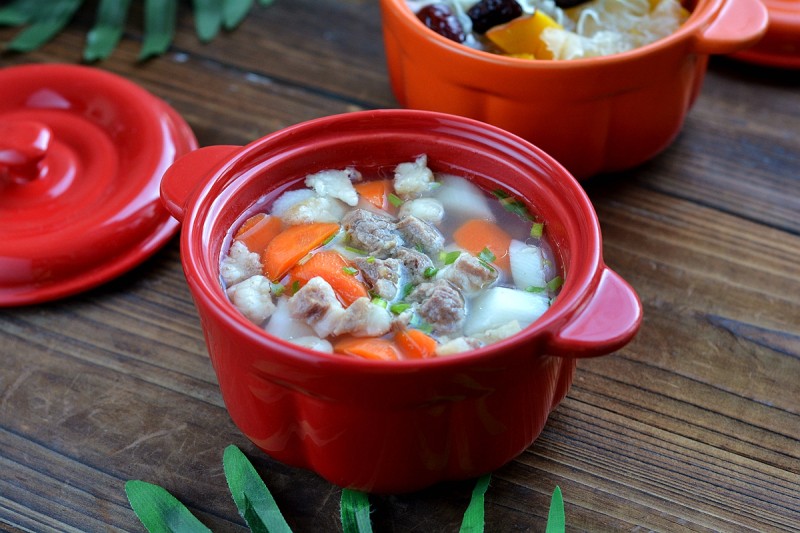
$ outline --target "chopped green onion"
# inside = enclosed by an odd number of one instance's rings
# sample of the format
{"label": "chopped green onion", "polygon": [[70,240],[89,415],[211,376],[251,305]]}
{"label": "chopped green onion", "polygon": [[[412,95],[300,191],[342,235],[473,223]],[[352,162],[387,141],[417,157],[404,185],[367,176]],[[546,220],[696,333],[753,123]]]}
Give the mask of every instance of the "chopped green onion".
{"label": "chopped green onion", "polygon": [[526,292],[535,293],[541,293],[545,291],[547,287],[535,286],[529,286],[524,289]]}
{"label": "chopped green onion", "polygon": [[327,245],[329,243],[338,235],[338,232],[335,233],[331,235],[322,242],[321,246]]}
{"label": "chopped green onion", "polygon": [[510,195],[506,192],[501,190],[496,190],[491,193],[499,199],[501,205],[508,211],[521,217],[528,219],[533,219],[525,203],[522,201]]}
{"label": "chopped green onion", "polygon": [[355,276],[358,272],[359,271],[355,268],[350,266],[344,266],[346,267],[342,267],[342,271],[346,274],[348,275]]}
{"label": "chopped green onion", "polygon": [[402,303],[398,303],[392,304],[389,308],[390,311],[395,314],[400,314],[404,311],[410,308],[411,306],[410,304],[401,302]]}
{"label": "chopped green onion", "polygon": [[299,280],[296,280],[292,283],[291,288],[291,294],[293,295],[297,293],[298,292],[300,288],[300,284]]}
{"label": "chopped green onion", "polygon": [[388,201],[395,207],[400,207],[404,202],[402,199],[393,193],[389,193],[388,196]]}
{"label": "chopped green onion", "polygon": [[359,255],[368,255],[368,252],[362,249],[357,248],[349,246],[344,246],[345,250]]}
{"label": "chopped green onion", "polygon": [[488,247],[484,247],[484,249],[478,254],[478,258],[487,263],[490,263],[496,260],[496,256]]}
{"label": "chopped green onion", "polygon": [[271,293],[277,297],[277,296],[281,296],[285,290],[285,286],[279,283],[273,283],[271,286]]}
{"label": "chopped green onion", "polygon": [[424,277],[429,279],[434,277],[438,271],[439,270],[435,267],[431,266],[426,268],[423,273]]}
{"label": "chopped green onion", "polygon": [[442,251],[439,255],[439,259],[443,264],[448,265],[453,263],[457,260],[461,253],[461,251],[455,250],[457,251],[446,252]]}
{"label": "chopped green onion", "polygon": [[374,296],[371,301],[373,304],[378,306],[384,308],[384,309],[388,307],[388,301],[383,298],[378,296]]}
{"label": "chopped green onion", "polygon": [[405,285],[402,287],[401,299],[405,299],[414,289],[415,288],[413,284],[409,283]]}
{"label": "chopped green onion", "polygon": [[563,284],[563,278],[560,276],[556,276],[556,277],[550,280],[546,285],[548,290],[552,292],[558,290]]}
{"label": "chopped green onion", "polygon": [[366,259],[367,263],[369,263],[371,264],[375,262],[376,258],[373,256],[371,256]]}
{"label": "chopped green onion", "polygon": [[412,317],[409,325],[412,327],[420,330],[427,334],[432,333],[433,329],[432,325],[426,322],[415,313]]}
{"label": "chopped green onion", "polygon": [[534,223],[531,228],[530,235],[532,237],[537,238],[541,238],[543,234],[544,224],[542,223]]}

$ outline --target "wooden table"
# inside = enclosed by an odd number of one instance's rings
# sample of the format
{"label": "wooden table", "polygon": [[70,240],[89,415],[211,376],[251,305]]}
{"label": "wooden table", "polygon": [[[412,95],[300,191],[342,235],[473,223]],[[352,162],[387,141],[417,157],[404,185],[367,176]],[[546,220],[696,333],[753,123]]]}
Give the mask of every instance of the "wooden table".
{"label": "wooden table", "polygon": [[[574,385],[538,440],[516,460],[494,473],[485,499],[487,531],[543,531],[551,492],[557,484],[563,490],[569,531],[800,531],[800,75],[714,58],[704,88],[677,141],[653,161],[623,174],[599,177],[584,183],[602,222],[605,260],[637,289],[644,305],[645,321],[635,341],[613,355],[580,362]],[[73,531],[144,530],[126,501],[123,485],[128,479],[143,479],[167,488],[215,531],[246,531],[228,493],[221,465],[222,449],[236,443],[253,461],[295,531],[339,531],[339,489],[309,472],[287,467],[263,455],[238,432],[224,409],[179,261],[177,238],[158,254],[128,274],[97,289],[54,303],[0,310],[0,529]],[[278,0],[272,7],[256,9],[240,28],[203,46],[195,37],[189,4],[182,4],[175,46],[164,56],[141,64],[136,61],[141,36],[138,6],[120,48],[98,67],[125,76],[166,100],[187,119],[202,145],[243,144],[290,124],[333,113],[396,106],[387,81],[377,3],[370,0]],[[457,531],[475,481],[446,483],[415,494],[371,497],[375,531]],[[79,62],[83,39],[94,18],[92,9],[82,12],[66,31],[37,53],[1,56],[2,66],[39,62]],[[3,27],[0,41],[7,42],[17,31]]]}

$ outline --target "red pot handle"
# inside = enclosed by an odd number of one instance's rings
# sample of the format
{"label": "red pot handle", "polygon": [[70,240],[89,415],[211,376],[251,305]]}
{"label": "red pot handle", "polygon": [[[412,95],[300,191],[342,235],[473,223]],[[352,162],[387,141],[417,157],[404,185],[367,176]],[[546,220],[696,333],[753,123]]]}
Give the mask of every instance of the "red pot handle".
{"label": "red pot handle", "polygon": [[748,48],[757,43],[766,32],[768,23],[768,11],[760,0],[728,0],[723,2],[719,11],[711,21],[696,37],[695,47],[698,54],[727,54]]}
{"label": "red pot handle", "polygon": [[630,285],[611,269],[604,267],[596,290],[587,303],[576,313],[565,327],[551,338],[548,344],[548,353],[565,357],[582,358],[604,355],[619,349],[630,341],[639,329],[642,318],[642,306],[636,293]]}
{"label": "red pot handle", "polygon": [[195,191],[205,180],[210,173],[220,164],[241,148],[240,146],[219,145],[215,146],[204,147],[186,154],[177,159],[167,170],[161,179],[160,192],[162,202],[173,217],[181,221]]}

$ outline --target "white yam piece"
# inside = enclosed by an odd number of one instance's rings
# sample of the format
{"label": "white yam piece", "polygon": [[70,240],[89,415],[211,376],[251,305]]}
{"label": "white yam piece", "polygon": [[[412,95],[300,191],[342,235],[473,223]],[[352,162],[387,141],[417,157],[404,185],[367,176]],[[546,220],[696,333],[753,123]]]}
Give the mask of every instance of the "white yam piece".
{"label": "white yam piece", "polygon": [[452,175],[441,174],[438,181],[441,185],[434,191],[433,197],[440,201],[449,217],[458,220],[464,220],[472,218],[481,218],[487,220],[494,221],[495,217],[489,206],[488,199],[481,189],[464,178]]}
{"label": "white yam piece", "polygon": [[282,217],[288,209],[297,204],[316,196],[316,193],[310,189],[305,188],[303,189],[291,190],[284,193],[279,197],[275,201],[272,205],[271,214],[275,216]]}
{"label": "white yam piece", "polygon": [[313,350],[328,353],[333,353],[333,345],[328,341],[315,336],[306,336],[291,339],[289,340],[293,343]]}
{"label": "white yam piece", "polygon": [[515,286],[520,290],[524,290],[530,287],[537,287],[542,288],[546,287],[546,271],[543,254],[541,250],[538,246],[526,244],[518,240],[512,240],[509,247],[510,262],[512,278]]}
{"label": "white yam piece", "polygon": [[540,317],[549,308],[549,299],[544,295],[503,287],[493,287],[480,294],[470,302],[470,309],[464,327],[464,335],[473,336],[503,326],[515,320],[524,328]]}
{"label": "white yam piece", "polygon": [[290,225],[308,224],[320,222],[329,223],[334,223],[339,222],[346,212],[346,207],[341,201],[331,197],[312,196],[289,207],[284,211],[280,217],[283,223]]}
{"label": "white yam piece", "polygon": [[287,297],[279,297],[274,312],[263,329],[268,333],[285,340],[293,340],[308,337],[316,337],[314,330],[303,321],[292,317],[289,309]]}

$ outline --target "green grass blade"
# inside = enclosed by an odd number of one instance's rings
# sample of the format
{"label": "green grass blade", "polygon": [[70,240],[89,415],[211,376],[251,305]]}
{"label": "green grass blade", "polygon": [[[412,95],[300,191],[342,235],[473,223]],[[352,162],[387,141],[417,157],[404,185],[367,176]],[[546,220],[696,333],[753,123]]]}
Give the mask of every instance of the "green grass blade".
{"label": "green grass blade", "polygon": [[240,449],[234,445],[230,445],[224,450],[223,461],[223,466],[230,491],[237,508],[253,533],[291,533],[291,530],[280,511],[277,504],[263,481],[253,466]]}
{"label": "green grass blade", "polygon": [[566,527],[564,505],[561,490],[559,486],[556,486],[551,498],[546,529],[546,533],[564,533]]}
{"label": "green grass blade", "polygon": [[251,8],[254,0],[223,0],[223,25],[226,30],[231,30],[238,26],[245,17]]}
{"label": "green grass blade", "polygon": [[487,474],[478,479],[472,493],[471,499],[462,521],[460,533],[482,533],[484,530],[484,497],[491,478],[491,474]]}
{"label": "green grass blade", "polygon": [[140,480],[132,480],[125,483],[125,489],[130,505],[146,529],[152,533],[156,532],[175,533],[211,533],[210,529],[203,524],[179,501],[166,490],[161,487]]}
{"label": "green grass blade", "polygon": [[128,10],[131,0],[102,0],[98,6],[95,24],[87,35],[87,43],[83,52],[83,58],[87,61],[93,61],[109,57],[120,40],[123,33]]}
{"label": "green grass blade", "polygon": [[139,60],[163,54],[169,47],[174,37],[177,18],[177,0],[145,0],[144,40],[139,55]]}
{"label": "green grass blade", "polygon": [[50,40],[67,25],[84,0],[56,0],[48,3],[46,8],[38,10],[30,20],[31,24],[19,34],[7,45],[8,49],[20,52],[28,52],[38,48]]}
{"label": "green grass blade", "polygon": [[344,489],[341,494],[340,509],[343,533],[372,533],[370,514],[370,503],[367,493],[346,489]]}
{"label": "green grass blade", "polygon": [[259,4],[262,6],[267,6],[271,5],[274,1],[275,0],[259,0]]}
{"label": "green grass blade", "polygon": [[222,4],[222,0],[193,0],[195,27],[198,38],[203,42],[209,42],[218,34],[222,24],[223,13]]}

